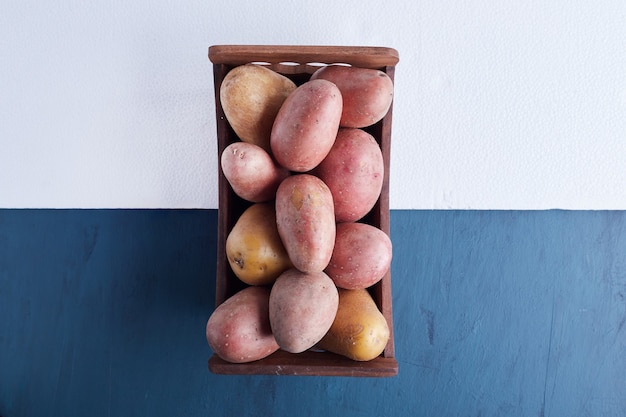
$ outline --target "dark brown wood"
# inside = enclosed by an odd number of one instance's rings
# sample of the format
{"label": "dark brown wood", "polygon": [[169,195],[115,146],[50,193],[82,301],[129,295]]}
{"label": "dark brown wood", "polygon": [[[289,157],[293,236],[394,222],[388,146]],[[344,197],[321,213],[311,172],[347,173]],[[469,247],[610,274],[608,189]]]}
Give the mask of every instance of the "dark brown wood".
{"label": "dark brown wood", "polygon": [[388,377],[398,375],[398,365],[396,360],[392,358],[379,357],[371,361],[363,362],[354,361],[332,353],[308,351],[296,354],[289,353],[284,351],[278,351],[268,357],[258,361],[239,364],[229,363],[214,355],[208,361],[209,370],[214,373],[228,375],[277,375],[310,376],[339,376],[362,377]]}
{"label": "dark brown wood", "polygon": [[[217,151],[219,156],[229,144],[239,140],[227,121],[220,103],[219,90],[222,81],[228,72],[236,66],[254,62],[263,62],[291,79],[297,84],[305,82],[319,65],[341,63],[382,70],[394,81],[395,65],[398,61],[398,52],[390,48],[359,47],[277,46],[217,45],[209,47],[209,57],[213,63],[217,129]],[[209,371],[220,374],[253,374],[387,377],[397,375],[398,365],[395,359],[392,308],[391,275],[390,270],[380,281],[369,289],[375,302],[387,321],[391,335],[383,354],[372,361],[358,362],[327,352],[315,352],[311,351],[295,354],[280,351],[262,360],[245,364],[234,364],[226,362],[215,355],[209,360]],[[216,286],[216,307],[245,286],[234,274],[225,256],[225,244],[227,236],[241,214],[250,204],[237,196],[229,185],[218,162],[218,220]],[[390,108],[386,116],[376,124],[364,129],[374,136],[381,148],[385,170],[381,195],[373,209],[361,221],[377,227],[389,235],[390,231],[389,214],[389,187],[392,109]]]}
{"label": "dark brown wood", "polygon": [[[378,227],[389,235],[390,231],[389,183],[390,177],[391,132],[393,109],[393,101],[390,108],[381,122],[380,144],[384,162],[384,174],[383,185],[379,202],[378,212],[379,216]],[[390,336],[389,341],[383,353],[384,358],[392,358],[395,356],[394,347],[394,327],[392,321],[392,303],[391,280],[391,273],[389,270],[380,282],[378,287],[381,291],[378,295],[379,307],[382,313],[387,320],[390,332]],[[389,77],[393,80],[395,79],[395,66],[386,66],[385,71]]]}
{"label": "dark brown wood", "polygon": [[[244,284],[235,276],[225,257],[226,238],[242,212],[249,205],[234,193],[222,171],[220,164],[218,162],[218,224],[217,249],[216,294],[215,303],[219,305],[239,290],[244,288]],[[221,105],[219,93],[219,88],[215,88],[216,117],[217,131],[217,151],[219,156],[229,144],[237,140],[235,134],[227,121]],[[232,67],[222,64],[216,64],[214,68],[214,84],[218,86]]]}
{"label": "dark brown wood", "polygon": [[385,47],[347,46],[306,46],[284,45],[216,45],[209,48],[209,59],[215,64],[240,65],[251,62],[281,63],[281,62],[302,64],[315,63],[331,64],[336,63],[343,63],[366,68],[379,68],[387,66],[395,66],[399,60],[398,52],[394,49]]}

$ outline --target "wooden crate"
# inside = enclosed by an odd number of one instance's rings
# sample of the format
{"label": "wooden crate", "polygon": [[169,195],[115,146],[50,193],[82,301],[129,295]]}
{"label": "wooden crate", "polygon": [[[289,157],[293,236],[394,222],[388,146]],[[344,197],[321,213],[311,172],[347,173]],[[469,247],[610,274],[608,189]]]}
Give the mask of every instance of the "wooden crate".
{"label": "wooden crate", "polygon": [[[375,47],[223,45],[217,45],[209,47],[209,59],[213,64],[217,130],[217,151],[219,156],[229,144],[239,140],[227,121],[220,103],[219,90],[222,81],[231,68],[252,62],[266,65],[291,79],[298,85],[308,80],[311,74],[322,65],[333,64],[346,64],[358,67],[381,69],[393,80],[395,67],[399,59],[397,51],[391,48]],[[394,355],[394,343],[392,309],[391,275],[389,271],[380,282],[370,288],[370,292],[387,321],[391,333],[389,341],[384,351],[379,357],[367,362],[357,362],[329,352],[308,351],[296,354],[289,353],[281,350],[264,359],[250,363],[238,364],[229,363],[214,355],[208,361],[209,371],[218,374],[262,374],[285,375],[340,376],[386,377],[397,375],[398,365]],[[218,179],[219,195],[216,286],[216,307],[245,286],[233,273],[225,256],[225,244],[227,236],[241,214],[250,204],[235,195],[228,183],[218,163]],[[382,150],[385,171],[381,196],[372,211],[361,221],[376,226],[389,235],[389,184],[392,107],[386,116],[379,122],[365,130],[376,138]]]}

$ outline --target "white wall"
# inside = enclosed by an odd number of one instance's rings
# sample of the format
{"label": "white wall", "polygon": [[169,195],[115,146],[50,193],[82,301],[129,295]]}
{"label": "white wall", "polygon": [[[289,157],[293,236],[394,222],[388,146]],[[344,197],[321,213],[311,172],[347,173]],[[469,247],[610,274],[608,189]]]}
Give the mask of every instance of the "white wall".
{"label": "white wall", "polygon": [[316,2],[232,0],[228,2],[143,0],[126,2],[65,1],[61,2],[3,1],[0,10],[0,207],[177,207],[217,208],[216,176],[217,165],[211,65],[206,53],[212,44],[301,44],[390,46],[399,50],[392,143],[391,208],[418,209],[544,209],[626,209],[626,1],[403,1],[372,2],[320,0]]}

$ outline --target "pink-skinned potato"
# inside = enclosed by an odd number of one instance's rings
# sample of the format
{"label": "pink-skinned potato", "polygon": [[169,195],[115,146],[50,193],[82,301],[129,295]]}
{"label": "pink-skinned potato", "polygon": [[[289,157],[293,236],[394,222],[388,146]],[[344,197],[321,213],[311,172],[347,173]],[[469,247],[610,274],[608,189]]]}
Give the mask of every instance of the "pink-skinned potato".
{"label": "pink-skinned potato", "polygon": [[295,174],[286,178],[278,187],[275,200],[277,229],[282,242],[294,267],[300,271],[312,273],[324,271],[330,260],[335,242],[336,227],[332,194],[327,185],[319,178],[310,174]]}
{"label": "pink-skinned potato", "polygon": [[242,198],[248,201],[257,203],[273,200],[278,186],[282,180],[290,174],[288,170],[276,164],[268,153],[261,147],[251,143],[243,142],[235,142],[227,146],[222,153],[220,160],[222,171],[235,193]]}
{"label": "pink-skinned potato", "polygon": [[363,223],[338,223],[336,229],[336,240],[332,256],[329,264],[325,271],[338,287],[346,289],[358,289],[367,288],[380,281],[390,268],[392,257],[392,244],[389,236],[377,227]]}
{"label": "pink-skinned potato", "polygon": [[206,327],[206,337],[209,345],[215,354],[224,360],[233,363],[243,363],[258,360],[268,356],[280,349],[271,330],[269,319],[269,303],[270,291],[267,287],[251,286],[239,291],[217,307],[208,319]]}
{"label": "pink-skinned potato", "polygon": [[270,139],[271,152],[278,163],[291,171],[304,172],[311,170],[326,156],[332,146],[338,129],[342,111],[342,100],[340,91],[332,82],[324,80],[314,80],[306,82],[298,87],[285,100],[277,114],[272,127]]}
{"label": "pink-skinned potato", "polygon": [[324,160],[311,172],[322,179],[332,192],[336,222],[346,222],[357,221],[366,215],[374,206],[381,194],[384,177],[384,162],[381,149],[373,136],[361,129],[351,128],[340,128],[333,146]]}
{"label": "pink-skinned potato", "polygon": [[308,274],[291,268],[281,274],[272,287],[269,302],[269,313],[271,329],[281,349],[291,353],[300,353],[312,347],[321,340],[333,323],[338,307],[339,298],[337,288],[329,277],[323,272]]}
{"label": "pink-skinned potato", "polygon": [[387,74],[381,70],[338,65],[329,65],[321,68],[311,75],[311,79],[325,79],[334,83],[341,91],[343,102],[340,125],[344,127],[363,128],[374,124],[383,118],[390,108],[393,98],[393,82]]}

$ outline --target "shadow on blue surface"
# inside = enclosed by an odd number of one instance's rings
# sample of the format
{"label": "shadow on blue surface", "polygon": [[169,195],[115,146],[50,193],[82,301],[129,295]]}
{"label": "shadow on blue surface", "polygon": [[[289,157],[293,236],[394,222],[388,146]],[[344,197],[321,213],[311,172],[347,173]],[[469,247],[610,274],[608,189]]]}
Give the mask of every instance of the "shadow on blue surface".
{"label": "shadow on blue surface", "polygon": [[250,376],[219,376],[208,373],[207,360],[211,354],[204,337],[204,325],[214,305],[216,210],[0,210],[0,415],[5,417],[51,415],[147,415],[154,416],[189,415],[320,415],[324,414],[394,416],[410,415],[473,416],[626,415],[626,400],[622,394],[626,365],[626,214],[622,212],[532,211],[391,211],[391,230],[394,252],[392,271],[396,355],[400,366],[398,377],[380,379]]}

